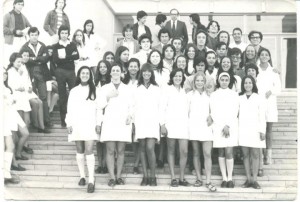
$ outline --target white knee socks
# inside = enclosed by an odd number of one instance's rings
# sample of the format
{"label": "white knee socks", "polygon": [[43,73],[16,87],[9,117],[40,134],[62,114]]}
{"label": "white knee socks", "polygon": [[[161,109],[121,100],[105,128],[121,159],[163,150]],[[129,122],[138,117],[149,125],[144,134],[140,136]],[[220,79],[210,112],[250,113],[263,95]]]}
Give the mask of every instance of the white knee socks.
{"label": "white knee socks", "polygon": [[228,181],[232,181],[232,177],[234,162],[233,157],[232,159],[226,159],[226,164],[228,175]]}
{"label": "white knee socks", "polygon": [[227,181],[226,168],[225,157],[218,157],[219,165],[223,179],[223,181]]}
{"label": "white knee socks", "polygon": [[84,154],[76,153],[76,158],[80,174],[80,176],[81,178],[85,178],[85,174],[84,165],[85,167],[84,160]]}
{"label": "white knee socks", "polygon": [[11,152],[4,152],[4,178],[12,178],[10,171],[12,161],[13,157],[13,153]]}
{"label": "white knee socks", "polygon": [[89,179],[89,183],[93,183],[94,185],[94,176],[95,162],[95,158],[94,154],[89,154],[91,155],[86,155],[87,167],[88,167]]}

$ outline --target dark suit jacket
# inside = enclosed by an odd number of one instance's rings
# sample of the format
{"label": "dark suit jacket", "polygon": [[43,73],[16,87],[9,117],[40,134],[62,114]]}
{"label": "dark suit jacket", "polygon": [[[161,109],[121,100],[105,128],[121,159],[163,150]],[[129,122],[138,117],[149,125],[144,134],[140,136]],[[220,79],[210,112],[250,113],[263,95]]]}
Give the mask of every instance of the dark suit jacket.
{"label": "dark suit jacket", "polygon": [[[138,42],[138,23],[135,23],[133,26],[133,38],[137,40]],[[152,39],[152,35],[150,30],[148,26],[144,25],[145,27],[146,33],[150,38],[151,39]]]}
{"label": "dark suit jacket", "polygon": [[195,45],[197,45],[196,43],[196,39],[195,41],[196,37],[197,36],[194,36],[198,31],[202,30],[206,32],[207,32],[207,30],[205,26],[201,24],[198,26],[196,27],[198,28],[194,28],[193,26],[192,31],[192,40]]}
{"label": "dark suit jacket", "polygon": [[188,34],[186,26],[184,22],[177,20],[177,24],[175,32],[176,33],[172,33],[172,22],[170,21],[167,22],[165,27],[171,34],[171,38],[178,37],[182,38],[183,40],[183,47],[185,47],[188,41]]}

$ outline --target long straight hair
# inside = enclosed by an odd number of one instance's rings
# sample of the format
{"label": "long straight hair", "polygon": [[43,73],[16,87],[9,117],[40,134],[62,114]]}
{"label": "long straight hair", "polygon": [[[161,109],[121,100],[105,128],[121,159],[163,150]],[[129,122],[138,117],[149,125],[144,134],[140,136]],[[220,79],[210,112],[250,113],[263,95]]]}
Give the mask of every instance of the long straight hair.
{"label": "long straight hair", "polygon": [[158,86],[158,85],[155,80],[155,77],[153,69],[151,64],[147,63],[146,63],[144,64],[143,64],[141,69],[140,72],[138,80],[138,84],[137,86],[143,85],[144,84],[143,73],[144,72],[148,71],[151,72],[150,83],[151,84],[157,86]]}
{"label": "long straight hair", "polygon": [[151,56],[154,52],[157,52],[158,53],[160,57],[160,61],[156,68],[157,70],[160,74],[162,73],[163,65],[163,61],[162,54],[157,50],[155,49],[151,51],[148,56],[147,63],[151,64],[152,65],[153,65],[150,60]]}
{"label": "long straight hair", "polygon": [[94,24],[92,20],[89,19],[85,21],[83,28],[83,32],[86,34],[87,34],[86,27],[87,24],[92,23],[92,28],[90,32],[90,34],[94,34],[93,29],[94,31]]}
{"label": "long straight hair", "polygon": [[89,87],[89,93],[87,98],[86,99],[86,100],[90,99],[91,100],[95,100],[96,98],[96,88],[93,81],[92,74],[92,73],[89,67],[85,66],[82,66],[78,71],[76,80],[75,85],[76,86],[77,86],[82,83],[81,82],[80,75],[82,70],[87,69],[89,71],[90,77],[87,83],[88,83]]}
{"label": "long straight hair", "polygon": [[8,82],[8,74],[6,70],[5,69],[3,70],[4,72],[2,73],[6,74],[7,78],[4,82],[4,86],[8,88],[10,91],[12,95],[13,93],[13,92],[11,88],[9,87]]}
{"label": "long straight hair", "polygon": [[[100,85],[102,86],[106,84],[110,83],[111,76],[110,75],[111,70],[111,66],[109,62],[105,60],[102,60],[98,63],[95,75],[95,86],[99,86],[98,85],[100,81]],[[103,63],[106,65],[107,71],[105,75],[102,75],[100,72],[100,64]]]}
{"label": "long straight hair", "polygon": [[[140,64],[139,60],[135,58],[131,58],[128,62],[128,68],[130,65],[130,63],[135,63],[133,62],[137,63],[138,68],[139,70],[137,71],[136,78],[137,79],[139,78],[140,70]],[[123,82],[124,84],[128,84],[129,83],[131,79],[129,70],[125,75]]]}
{"label": "long straight hair", "polygon": [[243,78],[241,84],[241,93],[240,91],[239,95],[242,95],[246,93],[245,86],[244,88],[245,81],[247,78],[251,79],[253,85],[252,92],[253,93],[258,93],[258,89],[254,78],[252,76],[248,75],[244,77]]}
{"label": "long straight hair", "polygon": [[84,32],[82,30],[78,29],[74,32],[74,34],[72,40],[72,42],[76,44],[77,45],[75,46],[80,45],[76,40],[76,36],[78,32],[81,32],[82,34],[83,39],[82,37],[83,45],[85,45],[85,39]]}

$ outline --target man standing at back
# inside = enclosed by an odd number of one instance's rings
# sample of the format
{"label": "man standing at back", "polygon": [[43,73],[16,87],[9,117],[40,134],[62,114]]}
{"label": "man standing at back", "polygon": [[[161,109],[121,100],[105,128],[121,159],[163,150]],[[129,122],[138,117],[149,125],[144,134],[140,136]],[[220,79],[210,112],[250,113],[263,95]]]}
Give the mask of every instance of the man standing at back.
{"label": "man standing at back", "polygon": [[176,9],[172,9],[171,8],[170,13],[171,20],[167,22],[165,28],[168,29],[171,34],[171,38],[173,38],[178,37],[182,39],[183,43],[183,47],[184,49],[188,41],[188,34],[186,26],[184,22],[177,20],[177,19],[179,15],[179,11]]}

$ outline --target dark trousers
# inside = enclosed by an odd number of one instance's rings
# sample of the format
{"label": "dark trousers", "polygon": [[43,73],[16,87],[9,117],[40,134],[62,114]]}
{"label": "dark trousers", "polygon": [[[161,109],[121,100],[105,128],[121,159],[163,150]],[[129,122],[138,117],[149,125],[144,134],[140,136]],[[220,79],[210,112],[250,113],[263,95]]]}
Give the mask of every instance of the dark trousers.
{"label": "dark trousers", "polygon": [[43,103],[43,113],[44,123],[49,123],[50,121],[49,109],[47,99],[47,91],[46,82],[43,75],[41,71],[33,71],[34,84],[33,87],[37,93],[39,98]]}
{"label": "dark trousers", "polygon": [[70,90],[74,87],[76,78],[74,70],[67,70],[59,68],[58,67],[55,71],[55,74],[58,85],[59,103],[60,107],[60,111],[61,121],[64,122],[67,111],[67,107],[68,95],[66,84],[68,84],[68,89]]}

